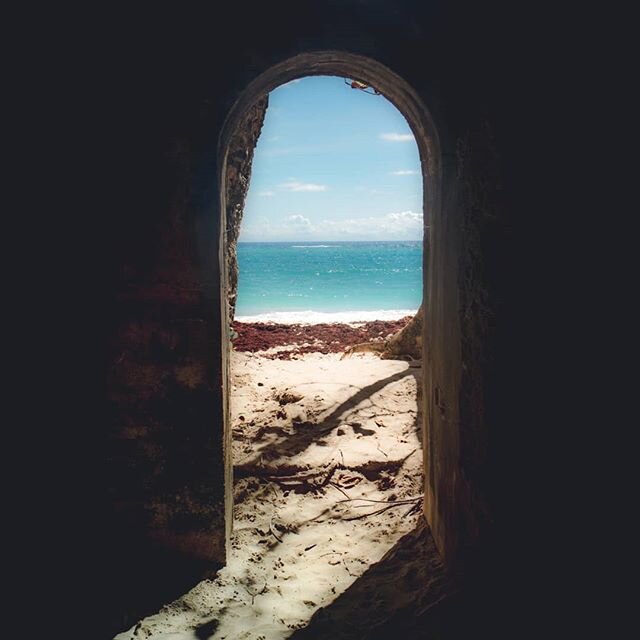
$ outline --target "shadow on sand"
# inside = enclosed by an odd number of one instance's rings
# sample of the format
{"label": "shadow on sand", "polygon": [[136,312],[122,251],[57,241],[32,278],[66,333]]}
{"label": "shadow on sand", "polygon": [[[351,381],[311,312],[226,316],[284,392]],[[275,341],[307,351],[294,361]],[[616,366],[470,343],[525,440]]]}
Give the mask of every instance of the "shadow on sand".
{"label": "shadow on sand", "polygon": [[[436,609],[440,610],[454,595],[453,582],[446,572],[425,520],[421,517],[417,527],[398,541],[379,562],[373,565],[330,605],[317,611],[306,627],[289,636],[293,640],[310,640],[320,638],[330,638],[334,640],[350,640],[386,638],[419,638],[424,636],[415,634],[425,630],[425,621]],[[435,615],[431,615],[431,631],[436,631]],[[424,637],[436,638],[440,636],[432,634]]]}
{"label": "shadow on sand", "polygon": [[[355,407],[375,394],[386,386],[409,376],[414,376],[418,389],[418,409],[422,408],[420,394],[421,388],[420,369],[410,368],[376,381],[368,386],[362,388],[339,405],[320,423],[301,422],[291,424],[292,431],[265,446],[251,459],[236,467],[234,471],[238,477],[242,476],[246,469],[251,475],[251,470],[263,462],[283,457],[291,457],[303,452],[313,443],[322,444],[322,437],[344,422],[341,418],[345,412]],[[422,434],[418,417],[420,410],[416,416],[416,424],[417,436],[422,446]]]}

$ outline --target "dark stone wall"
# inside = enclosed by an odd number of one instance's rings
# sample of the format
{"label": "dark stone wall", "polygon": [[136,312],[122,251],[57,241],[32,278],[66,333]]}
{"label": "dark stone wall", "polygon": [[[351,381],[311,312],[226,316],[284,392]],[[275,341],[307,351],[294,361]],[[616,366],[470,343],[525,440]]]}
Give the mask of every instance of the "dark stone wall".
{"label": "dark stone wall", "polygon": [[103,124],[113,134],[108,154],[112,173],[106,183],[111,210],[100,224],[106,252],[102,255],[106,396],[105,465],[107,496],[103,554],[109,560],[102,580],[109,595],[104,601],[104,629],[120,630],[224,561],[224,542],[223,345],[220,244],[219,139],[227,116],[249,83],[272,66],[299,53],[317,50],[339,50],[371,57],[400,75],[423,99],[437,127],[442,152],[440,217],[430,222],[424,346],[429,351],[425,395],[429,417],[427,510],[438,546],[453,565],[462,566],[471,582],[510,564],[499,560],[518,545],[505,532],[514,529],[517,486],[512,459],[513,444],[526,429],[521,419],[522,381],[531,378],[531,368],[516,358],[530,326],[518,313],[519,292],[513,265],[525,242],[511,231],[530,215],[531,159],[542,156],[530,128],[536,113],[527,98],[528,82],[537,69],[516,16],[492,3],[359,0],[320,2],[252,2],[197,10],[155,8],[119,17],[104,52],[108,87]]}
{"label": "dark stone wall", "polygon": [[[199,260],[198,239],[202,233],[216,237],[216,221],[203,229],[202,214],[193,214],[192,176],[194,149],[188,139],[162,136],[146,152],[148,165],[134,169],[133,182],[139,179],[146,189],[134,206],[130,202],[113,215],[112,286],[108,303],[106,388],[108,396],[104,449],[107,504],[104,531],[107,577],[113,587],[107,593],[108,615],[105,621],[124,628],[145,612],[149,612],[193,583],[193,578],[222,565],[225,555],[224,471],[222,465],[222,393],[220,368],[210,359],[220,341],[219,297],[214,282],[215,269]],[[213,259],[215,241],[210,243]]]}

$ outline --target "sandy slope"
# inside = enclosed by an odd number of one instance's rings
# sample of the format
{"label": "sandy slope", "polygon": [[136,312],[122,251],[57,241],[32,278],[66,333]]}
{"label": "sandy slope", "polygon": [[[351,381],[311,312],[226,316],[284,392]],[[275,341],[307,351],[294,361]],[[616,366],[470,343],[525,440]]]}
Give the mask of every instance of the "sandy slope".
{"label": "sandy slope", "polygon": [[[206,638],[268,640],[285,638],[308,624],[313,614],[328,606],[373,564],[379,561],[403,536],[416,528],[421,512],[422,468],[416,377],[420,371],[401,361],[381,360],[371,354],[356,354],[340,360],[340,355],[312,353],[289,360],[270,360],[255,354],[234,353],[232,364],[233,453],[236,473],[233,551],[226,567],[212,580],[205,580],[181,598],[117,636],[118,640],[145,638],[181,640]],[[390,589],[391,573],[379,589],[386,599],[407,598],[406,570],[395,573],[398,584]],[[378,616],[392,602],[378,608]]]}

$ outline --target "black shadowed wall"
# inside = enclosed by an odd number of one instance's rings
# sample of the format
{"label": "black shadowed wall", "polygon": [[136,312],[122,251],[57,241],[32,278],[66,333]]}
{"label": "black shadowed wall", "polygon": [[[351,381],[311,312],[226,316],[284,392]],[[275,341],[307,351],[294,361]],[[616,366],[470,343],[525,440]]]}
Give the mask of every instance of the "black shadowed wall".
{"label": "black shadowed wall", "polygon": [[[505,322],[515,303],[504,267],[511,253],[509,229],[518,204],[505,204],[519,151],[516,139],[527,123],[512,111],[512,64],[502,48],[509,39],[491,11],[460,3],[364,0],[323,2],[242,3],[200,12],[151,10],[145,15],[130,15],[120,25],[118,47],[113,49],[114,89],[109,103],[119,152],[112,187],[118,203],[106,223],[106,260],[107,446],[105,451],[109,525],[104,552],[111,562],[104,583],[114,586],[105,604],[105,627],[120,631],[225,562],[225,534],[222,363],[223,344],[220,243],[219,140],[226,117],[248,84],[275,64],[303,52],[335,49],[370,57],[396,72],[415,90],[430,111],[439,134],[442,154],[440,214],[426,219],[429,250],[425,253],[425,398],[427,405],[426,510],[439,549],[453,566],[481,566],[495,536],[500,466],[513,425],[508,389],[514,380]],[[230,156],[241,160],[240,174],[249,176],[251,157],[243,142]],[[227,201],[234,211],[245,196],[237,192]],[[258,133],[263,117],[256,112],[253,122]]]}

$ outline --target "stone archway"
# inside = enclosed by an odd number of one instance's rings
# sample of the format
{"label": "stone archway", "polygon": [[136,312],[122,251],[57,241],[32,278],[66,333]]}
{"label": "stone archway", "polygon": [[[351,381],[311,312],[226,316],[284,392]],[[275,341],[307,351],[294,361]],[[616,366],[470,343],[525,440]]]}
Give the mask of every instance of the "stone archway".
{"label": "stone archway", "polygon": [[[423,428],[425,493],[424,510],[438,546],[445,557],[451,555],[456,546],[455,531],[445,524],[455,519],[450,511],[455,501],[452,495],[455,475],[444,459],[451,459],[451,453],[441,435],[444,424],[436,424],[432,404],[434,389],[438,389],[438,407],[443,403],[441,389],[433,384],[434,362],[432,356],[430,335],[437,322],[430,294],[441,275],[436,259],[444,253],[436,245],[438,238],[438,225],[442,218],[441,206],[442,158],[437,130],[432,118],[423,102],[407,82],[385,66],[369,58],[340,51],[326,51],[301,54],[275,65],[250,83],[229,113],[221,134],[218,152],[221,224],[219,242],[219,261],[221,278],[222,372],[224,395],[225,522],[227,544],[232,530],[232,466],[230,441],[231,437],[228,388],[229,370],[228,346],[230,342],[228,305],[227,230],[227,171],[231,141],[237,130],[255,120],[254,105],[265,100],[269,92],[282,84],[303,76],[326,75],[349,77],[376,87],[405,117],[414,134],[420,156],[423,176],[424,252],[423,305],[426,301],[422,340],[424,354],[423,379],[424,417]],[[438,496],[443,490],[453,499],[443,505]]]}

